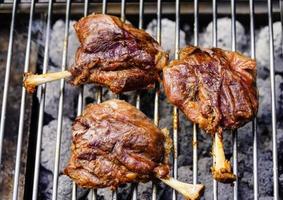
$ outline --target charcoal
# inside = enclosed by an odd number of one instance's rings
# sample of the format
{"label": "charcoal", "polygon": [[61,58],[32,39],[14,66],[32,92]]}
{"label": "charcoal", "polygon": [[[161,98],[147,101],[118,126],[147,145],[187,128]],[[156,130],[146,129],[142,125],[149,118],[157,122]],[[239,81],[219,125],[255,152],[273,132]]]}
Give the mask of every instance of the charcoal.
{"label": "charcoal", "polygon": [[[256,38],[256,56],[258,64],[258,75],[263,78],[267,78],[269,75],[270,62],[269,51],[269,28],[270,27],[266,26],[261,29],[260,30]],[[282,37],[281,30],[282,32],[281,22],[279,21],[274,23],[273,24],[273,29],[274,49],[274,57],[275,71],[279,73],[283,73],[282,62],[283,62],[282,43]]]}
{"label": "charcoal", "polygon": [[270,79],[258,79],[257,82],[258,89],[259,95],[259,108],[257,116],[258,116],[259,121],[265,124],[265,125],[269,125],[271,122],[271,94],[270,83]]}
{"label": "charcoal", "polygon": [[275,199],[271,196],[263,196],[258,199],[260,200],[271,200]]}
{"label": "charcoal", "polygon": [[[54,167],[55,152],[55,148],[57,133],[57,128],[58,122],[57,120],[53,120],[47,125],[43,127],[42,143],[41,158],[41,165],[45,168],[50,171],[53,171]],[[60,160],[60,166],[59,171],[61,171],[62,172],[64,168],[67,164],[70,154],[71,148],[70,150],[71,142],[71,126],[72,122],[71,120],[67,118],[63,118],[62,131],[61,139]]]}
{"label": "charcoal", "polygon": [[[57,198],[58,200],[62,199],[63,200],[67,199],[71,199],[72,195],[72,187],[73,183],[71,179],[67,176],[65,175],[61,175],[59,176],[58,185],[58,194]],[[77,191],[77,198],[79,199],[83,197],[85,197],[88,192],[88,190],[86,189],[78,188]]]}
{"label": "charcoal", "polygon": [[279,75],[276,75],[275,78],[275,82],[276,98],[276,106],[278,121],[280,126],[282,127],[283,125],[282,120],[283,122],[283,76]]}
{"label": "charcoal", "polygon": [[[162,28],[161,26],[162,31],[161,36],[162,40],[161,41],[161,45],[164,49],[164,50],[169,52],[170,54],[170,59],[173,59],[174,57],[174,52],[175,42],[173,38],[172,40],[172,37],[175,33],[175,22],[169,19],[165,18],[161,20]],[[147,31],[152,37],[157,38],[157,22],[156,20],[152,20],[148,25],[146,29],[146,33]],[[186,44],[186,40],[185,42],[186,36],[186,35],[184,31],[182,30],[180,30],[180,47],[184,47]]]}
{"label": "charcoal", "polygon": [[[271,107],[271,92],[270,79],[261,79],[261,78],[257,80],[258,89],[259,93],[259,101],[260,101],[258,113],[258,120],[264,124],[260,124],[261,127],[264,126],[268,127],[269,131],[271,128],[271,114],[272,112]],[[276,100],[275,98],[276,103],[276,107],[278,122],[280,126],[283,126],[281,122],[283,118],[283,79],[281,75],[275,75],[275,90]]]}
{"label": "charcoal", "polygon": [[[40,172],[39,189],[39,199],[44,200],[50,200],[52,199],[53,181],[52,182],[53,177],[52,172],[42,167],[41,168]],[[68,176],[64,175],[59,175],[58,180],[57,199],[60,200],[71,199],[72,195],[72,182],[70,178]],[[88,190],[80,188],[78,188],[77,191],[77,198],[79,199],[86,196],[88,192]]]}
{"label": "charcoal", "polygon": [[[58,67],[61,67],[62,63],[62,59],[64,44],[64,39],[65,29],[65,22],[62,20],[57,20],[54,24],[52,28],[51,38],[50,39],[50,44],[49,53],[51,61]],[[69,24],[68,48],[67,51],[67,65],[70,66],[74,61],[74,56],[76,51],[79,46],[79,42],[73,27],[76,21],[70,21]]]}
{"label": "charcoal", "polygon": [[266,151],[260,151],[259,154],[260,155],[258,159],[258,166],[259,178],[258,176],[259,182],[259,192],[260,196],[270,195],[271,197],[273,194],[273,173],[272,168],[273,170],[272,161],[272,151],[268,150],[264,150]]}
{"label": "charcoal", "polygon": [[[217,34],[217,45],[220,49],[221,48],[228,50],[231,50],[232,45],[231,34],[231,19],[227,17],[223,18],[220,18],[217,20],[218,30],[226,30],[224,31],[218,31]],[[245,33],[245,29],[243,25],[238,21],[236,19],[236,49],[241,52],[245,52],[247,47],[247,34]],[[213,31],[212,27],[213,23],[211,21],[205,29],[204,32],[200,34],[200,46],[207,47],[212,47],[212,35]]]}

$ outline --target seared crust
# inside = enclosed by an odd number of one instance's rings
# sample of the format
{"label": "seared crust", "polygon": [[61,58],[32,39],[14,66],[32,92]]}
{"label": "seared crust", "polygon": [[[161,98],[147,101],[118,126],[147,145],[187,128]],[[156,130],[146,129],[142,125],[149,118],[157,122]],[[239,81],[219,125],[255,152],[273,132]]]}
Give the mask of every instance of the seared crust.
{"label": "seared crust", "polygon": [[235,129],[243,125],[252,119],[256,115],[258,107],[257,91],[255,86],[256,68],[256,61],[237,52],[225,51],[217,48],[207,49],[203,49],[192,46],[188,46],[180,51],[180,60],[175,60],[170,63],[169,66],[164,68],[163,73],[163,81],[166,94],[170,102],[178,107],[184,112],[188,119],[198,124],[205,131],[213,134],[221,129]]}
{"label": "seared crust", "polygon": [[147,181],[155,175],[162,178],[167,177],[169,173],[168,158],[168,152],[170,141],[168,143],[168,137],[163,134],[161,130],[156,127],[143,113],[124,101],[118,100],[110,100],[100,104],[94,104],[88,105],[81,116],[76,119],[73,125],[73,137],[72,152],[70,161],[64,172],[74,180],[79,186],[90,188],[95,188],[110,187],[115,188],[121,184],[139,181]]}
{"label": "seared crust", "polygon": [[119,93],[146,87],[150,84],[152,84],[159,80],[159,74],[166,65],[168,60],[168,55],[149,34],[142,30],[134,28],[132,25],[124,23],[118,18],[114,16],[98,14],[92,14],[79,20],[74,26],[81,45],[78,49],[76,55],[75,64],[70,68],[73,78],[70,82],[74,85],[80,85],[86,83],[94,83],[106,86],[115,93]]}

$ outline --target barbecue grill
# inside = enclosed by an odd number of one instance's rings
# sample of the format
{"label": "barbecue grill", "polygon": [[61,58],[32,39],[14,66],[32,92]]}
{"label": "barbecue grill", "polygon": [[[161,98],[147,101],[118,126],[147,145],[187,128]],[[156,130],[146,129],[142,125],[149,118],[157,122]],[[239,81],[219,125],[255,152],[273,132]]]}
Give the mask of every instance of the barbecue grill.
{"label": "barbecue grill", "polygon": [[[217,47],[217,32],[222,30],[217,29],[217,19],[220,14],[230,13],[231,21],[231,50],[236,52],[236,21],[237,13],[249,17],[250,27],[250,56],[256,59],[255,44],[255,16],[267,12],[267,17],[269,29],[269,47],[270,67],[271,93],[272,127],[273,191],[274,200],[280,199],[277,151],[277,122],[276,118],[274,52],[273,23],[273,17],[283,16],[283,7],[279,7],[279,1],[268,0],[264,1],[251,0],[247,1],[225,0],[200,1],[196,0],[192,1],[158,1],[128,1],[124,0],[118,1],[105,0],[99,1],[74,1],[68,0],[64,1],[46,0],[39,1],[33,0],[4,0],[0,5],[0,15],[10,16],[10,31],[6,62],[5,75],[0,80],[4,80],[2,103],[0,127],[0,164],[3,164],[3,153],[5,148],[4,133],[8,125],[7,118],[10,114],[7,109],[9,102],[9,94],[10,76],[16,20],[20,14],[29,13],[25,60],[22,72],[30,71],[30,59],[33,22],[40,14],[46,16],[45,38],[42,68],[43,73],[47,73],[49,62],[49,53],[52,18],[65,15],[65,27],[63,52],[61,70],[65,70],[67,66],[69,24],[71,15],[85,16],[90,12],[114,14],[120,16],[122,20],[126,20],[127,15],[138,17],[138,24],[134,24],[139,28],[144,28],[146,16],[151,15],[157,19],[157,29],[156,38],[159,44],[162,40],[161,33],[161,23],[162,15],[170,15],[175,21],[175,36],[171,36],[175,41],[175,58],[178,59],[178,51],[180,47],[180,21],[184,15],[189,14],[193,17],[193,42],[195,46],[199,44],[200,17],[206,16],[213,20],[213,42],[212,46]],[[10,191],[7,191],[12,199],[39,199],[40,159],[43,127],[45,118],[44,112],[45,104],[46,84],[38,87],[38,104],[32,104],[24,88],[17,98],[21,97],[18,124],[17,144],[12,187]],[[65,81],[61,80],[60,85],[57,133],[54,145],[55,150],[54,161],[52,199],[57,199],[60,156],[61,135],[62,131]],[[178,178],[178,138],[181,131],[179,124],[179,110],[174,106],[172,114],[172,127],[173,147],[172,172],[173,178]],[[259,199],[258,160],[258,138],[257,123],[256,119],[252,122],[253,142],[253,176],[252,180],[254,199]],[[198,134],[200,134],[196,125],[193,125],[192,141],[193,147],[193,184],[198,183]],[[238,175],[238,143],[244,142],[237,139],[237,131],[235,131],[232,138],[233,158],[233,173]],[[153,107],[153,119],[155,124],[159,126],[159,85],[155,84],[155,96],[152,101]],[[81,113],[84,106],[84,88],[81,86],[77,101],[77,116]],[[24,137],[29,137],[28,151],[26,159],[22,157]],[[239,198],[238,191],[238,180],[233,185],[233,193],[229,198],[235,200]],[[22,160],[27,159],[27,168],[23,174],[25,180],[20,183]],[[98,104],[103,100],[102,87],[97,87],[96,98]],[[218,183],[213,180],[213,200],[218,199]],[[138,199],[138,184],[132,184],[132,199]],[[152,199],[157,199],[158,187],[152,182]],[[136,108],[140,108],[141,102],[140,93],[136,92],[135,97]],[[77,187],[73,182],[72,199],[77,199]],[[96,190],[90,191],[91,199],[97,199]],[[177,193],[172,191],[172,200],[177,200]],[[27,108],[32,110],[30,115],[26,116]],[[117,199],[117,193],[113,192],[112,198]],[[25,122],[30,122],[29,128],[25,128]],[[3,166],[0,171],[4,173]],[[32,98],[35,102],[36,95]]]}

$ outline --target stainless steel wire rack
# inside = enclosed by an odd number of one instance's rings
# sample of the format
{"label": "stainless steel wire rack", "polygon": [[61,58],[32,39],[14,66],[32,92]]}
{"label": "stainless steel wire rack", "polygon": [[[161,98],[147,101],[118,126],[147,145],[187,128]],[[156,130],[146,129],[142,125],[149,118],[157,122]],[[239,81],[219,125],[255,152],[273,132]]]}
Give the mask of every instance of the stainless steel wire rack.
{"label": "stainless steel wire rack", "polygon": [[[263,5],[268,4],[267,13],[269,29],[270,66],[272,121],[272,137],[273,143],[272,147],[273,157],[273,195],[275,200],[279,200],[277,147],[277,139],[275,97],[275,87],[273,29],[273,10],[274,1],[270,0],[264,1],[248,0],[250,1],[221,1],[214,0],[205,2],[196,0],[192,1],[164,1],[160,0],[154,1],[147,1],[141,0],[133,2],[124,0],[118,1],[109,1],[105,0],[92,2],[85,0],[84,2],[68,0],[64,1],[59,1],[49,0],[39,1],[33,0],[21,2],[17,0],[0,2],[0,13],[11,13],[9,44],[7,51],[6,71],[5,76],[0,78],[4,80],[4,84],[2,102],[0,128],[0,165],[2,158],[2,153],[4,148],[3,141],[5,130],[7,112],[8,94],[15,28],[15,21],[18,14],[22,12],[29,13],[29,18],[24,68],[23,72],[29,71],[32,30],[32,24],[35,19],[35,13],[45,11],[47,17],[45,39],[43,65],[43,73],[47,72],[49,59],[50,37],[51,22],[54,12],[65,14],[65,28],[63,52],[61,70],[64,71],[67,66],[67,59],[69,24],[71,13],[81,14],[81,16],[86,16],[90,10],[96,12],[115,14],[119,14],[122,20],[126,20],[126,14],[137,15],[139,20],[138,28],[144,28],[144,14],[152,13],[156,15],[157,23],[157,41],[160,43],[162,39],[161,34],[161,18],[163,13],[170,13],[175,15],[175,36],[173,36],[175,41],[175,59],[178,59],[178,53],[180,45],[180,19],[182,14],[193,13],[194,21],[193,33],[194,37],[194,45],[199,45],[199,18],[202,13],[211,14],[213,22],[213,46],[217,47],[217,20],[218,14],[229,10],[231,17],[232,40],[231,41],[232,51],[236,51],[236,5],[242,6],[239,12],[245,12],[249,13],[250,28],[250,56],[255,59],[255,2],[258,8],[257,11],[260,12],[265,9]],[[45,105],[46,84],[38,87],[39,93],[39,105],[36,111],[38,113],[37,124],[37,136],[35,150],[35,159],[33,165],[34,170],[32,188],[32,194],[30,198],[34,200],[38,198],[38,187],[40,167],[40,155]],[[21,102],[18,129],[16,157],[14,169],[12,199],[15,200],[19,198],[19,180],[21,164],[21,156],[24,127],[26,100],[27,95],[26,90],[22,87]],[[61,79],[60,86],[57,133],[55,148],[55,156],[52,200],[57,199],[60,155],[60,148],[62,128],[64,99],[65,81]],[[173,159],[172,168],[174,177],[178,179],[178,138],[180,130],[179,127],[179,116],[178,109],[175,107],[172,114],[173,138]],[[255,119],[253,122],[253,183],[254,199],[258,199],[259,195],[257,154],[258,146],[257,123]],[[193,184],[198,183],[198,133],[196,125],[193,125]],[[159,85],[157,82],[155,86],[154,109],[154,122],[158,127],[159,121]],[[238,167],[237,148],[238,144],[237,135],[237,130],[233,134],[233,172],[238,175]],[[77,102],[77,115],[81,114],[83,107],[83,87],[81,87]],[[230,199],[238,200],[238,181],[233,184],[234,192]],[[97,91],[97,104],[103,101],[102,89],[100,86]],[[213,199],[218,200],[217,182],[214,181]],[[152,192],[152,200],[157,199],[157,187],[153,183]],[[133,193],[132,198],[137,200],[137,195],[138,185],[133,185]],[[72,199],[77,199],[76,190],[76,184],[73,183]],[[141,99],[137,91],[136,100],[136,107],[140,108]],[[91,193],[92,199],[96,199],[96,191],[92,189]],[[177,200],[177,195],[174,190],[172,199]],[[117,194],[113,191],[113,199],[117,199]],[[276,12],[280,11],[279,7],[275,7]],[[75,6],[71,12],[71,4]],[[280,5],[278,0],[274,5]]]}

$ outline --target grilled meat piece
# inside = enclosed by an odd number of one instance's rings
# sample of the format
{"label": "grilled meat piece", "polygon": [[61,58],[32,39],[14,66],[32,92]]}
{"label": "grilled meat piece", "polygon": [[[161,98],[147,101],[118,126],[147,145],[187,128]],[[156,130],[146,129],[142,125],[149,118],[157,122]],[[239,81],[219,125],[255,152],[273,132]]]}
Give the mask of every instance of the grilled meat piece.
{"label": "grilled meat piece", "polygon": [[88,83],[93,83],[106,86],[115,93],[119,93],[132,90],[141,89],[153,84],[160,79],[159,75],[163,68],[167,65],[168,55],[152,37],[143,30],[137,29],[130,24],[123,23],[118,17],[101,14],[92,14],[81,19],[74,25],[78,38],[80,42],[80,46],[77,50],[75,58],[75,62],[68,71],[38,75],[27,73],[25,75],[24,85],[29,92],[33,92],[36,86],[48,82],[64,78],[72,77],[70,83],[76,86]]}
{"label": "grilled meat piece", "polygon": [[189,120],[197,124],[207,132],[213,134],[221,129],[236,129],[252,119],[256,115],[258,107],[257,91],[255,86],[256,70],[256,61],[237,52],[233,52],[222,50],[218,48],[206,49],[201,49],[197,47],[190,46],[180,50],[180,60],[173,60],[163,71],[163,81],[166,94],[170,102],[178,107],[182,110]]}
{"label": "grilled meat piece", "polygon": [[88,82],[96,83],[108,86],[113,92],[118,93],[145,87],[153,83],[159,79],[159,73],[166,64],[168,59],[168,56],[151,36],[144,31],[137,29],[131,25],[124,23],[118,18],[110,15],[93,14],[79,20],[74,27],[81,45],[81,46],[77,51],[75,64],[70,70],[73,77],[72,83],[75,85],[79,85]]}
{"label": "grilled meat piece", "polygon": [[110,100],[100,104],[92,104],[87,107],[81,116],[76,119],[73,125],[73,140],[71,157],[69,163],[64,172],[74,180],[78,185],[88,188],[96,188],[111,187],[113,190],[121,184],[132,182],[145,181],[152,179],[159,179],[183,195],[187,199],[195,200],[200,198],[204,190],[203,184],[190,184],[179,181],[169,176],[169,167],[168,163],[171,146],[171,141],[168,131],[159,129],[140,111],[133,106],[121,100]]}
{"label": "grilled meat piece", "polygon": [[110,100],[100,104],[94,104],[88,105],[81,116],[76,119],[73,125],[73,138],[71,158],[68,165],[65,169],[65,173],[73,179],[79,186],[90,188],[95,188],[110,187],[115,188],[121,184],[140,181],[147,181],[154,176],[162,178],[166,178],[169,172],[168,159],[168,155],[171,147],[170,143],[171,141],[167,133],[163,132],[159,129],[140,111],[133,106],[121,100]]}
{"label": "grilled meat piece", "polygon": [[170,102],[182,110],[189,120],[197,124],[208,133],[212,134],[213,138],[213,150],[212,154],[214,158],[214,163],[211,169],[215,180],[225,183],[233,182],[236,178],[232,171],[231,163],[225,157],[223,142],[223,129],[235,129],[243,125],[249,121],[256,115],[258,107],[257,91],[255,86],[256,70],[256,61],[237,52],[233,52],[222,50],[218,48],[206,49],[202,49],[197,47],[189,46],[180,51],[180,60],[173,60],[163,71],[163,81],[166,94]]}

